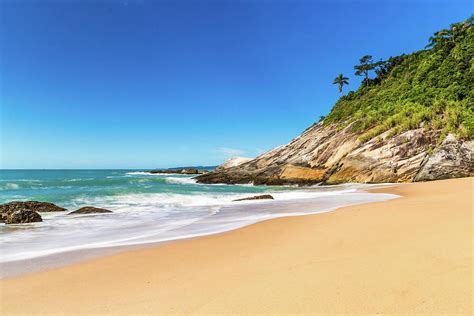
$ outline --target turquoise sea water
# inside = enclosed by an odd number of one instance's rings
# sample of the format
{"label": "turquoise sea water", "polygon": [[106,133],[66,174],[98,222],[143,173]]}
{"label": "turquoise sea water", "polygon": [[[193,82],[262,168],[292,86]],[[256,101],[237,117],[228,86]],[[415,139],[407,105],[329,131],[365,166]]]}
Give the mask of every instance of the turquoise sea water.
{"label": "turquoise sea water", "polygon": [[285,191],[289,188],[283,187],[242,186],[196,185],[191,176],[183,175],[152,175],[136,170],[0,170],[0,204],[13,200],[38,200],[56,203],[64,207],[76,208],[88,201],[95,202],[107,197],[116,197],[134,195],[169,194],[192,195],[227,194],[261,193],[271,190]]}
{"label": "turquoise sea water", "polygon": [[[34,200],[52,202],[71,211],[86,205],[101,207],[111,210],[111,214],[70,215],[65,212],[41,214],[44,222],[18,225],[0,224],[0,237],[2,276],[9,275],[13,266],[16,274],[26,272],[21,267],[38,267],[40,262],[57,262],[56,259],[44,260],[55,256],[64,259],[69,254],[91,251],[100,252],[104,249],[135,246],[217,233],[233,229],[271,218],[308,214],[328,211],[344,205],[384,200],[395,197],[390,195],[368,193],[360,190],[369,186],[352,184],[333,186],[300,187],[237,185],[209,185],[197,184],[189,175],[153,175],[135,170],[0,170],[0,204],[15,200]],[[274,200],[232,202],[236,199],[265,193],[273,195]],[[82,255],[76,255],[76,261]]]}

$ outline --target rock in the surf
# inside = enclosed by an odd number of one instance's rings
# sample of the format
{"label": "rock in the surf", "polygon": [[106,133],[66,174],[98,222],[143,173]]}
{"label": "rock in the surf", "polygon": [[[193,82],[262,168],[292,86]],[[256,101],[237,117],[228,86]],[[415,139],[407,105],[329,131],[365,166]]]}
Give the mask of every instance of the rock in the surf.
{"label": "rock in the surf", "polygon": [[234,200],[232,201],[237,201],[254,200],[271,199],[273,200],[274,199],[273,196],[267,194],[265,195],[260,195],[251,197],[243,198]]}
{"label": "rock in the surf", "polygon": [[5,213],[9,214],[17,210],[28,210],[38,212],[57,212],[66,211],[67,209],[58,206],[52,203],[36,201],[24,201],[26,202],[18,201],[13,201],[8,203],[0,205],[0,213]]}
{"label": "rock in the surf", "polygon": [[68,215],[87,214],[109,213],[112,213],[112,211],[106,209],[93,207],[91,206],[85,206],[87,207],[83,207],[75,211],[69,213]]}
{"label": "rock in the surf", "polygon": [[1,216],[5,223],[6,224],[18,224],[27,223],[38,222],[42,222],[42,217],[37,212],[25,209],[20,209],[9,213],[8,214],[4,213]]}
{"label": "rock in the surf", "polygon": [[6,220],[8,216],[8,214],[6,213],[0,213],[0,223],[4,223]]}

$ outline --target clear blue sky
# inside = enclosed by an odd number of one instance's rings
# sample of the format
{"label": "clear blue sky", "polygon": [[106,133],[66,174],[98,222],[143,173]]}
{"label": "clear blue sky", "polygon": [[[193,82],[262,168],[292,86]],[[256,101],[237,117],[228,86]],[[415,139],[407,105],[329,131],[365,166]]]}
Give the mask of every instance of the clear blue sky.
{"label": "clear blue sky", "polygon": [[169,1],[22,1],[2,0],[0,4],[0,44],[1,168],[145,168],[219,163],[231,155],[254,156],[273,147],[287,142],[328,112],[338,97],[337,88],[331,82],[341,72],[350,77],[350,89],[356,89],[361,79],[353,75],[353,67],[364,53],[378,59],[422,49],[433,32],[468,17],[473,11],[472,2],[459,0],[431,1]]}

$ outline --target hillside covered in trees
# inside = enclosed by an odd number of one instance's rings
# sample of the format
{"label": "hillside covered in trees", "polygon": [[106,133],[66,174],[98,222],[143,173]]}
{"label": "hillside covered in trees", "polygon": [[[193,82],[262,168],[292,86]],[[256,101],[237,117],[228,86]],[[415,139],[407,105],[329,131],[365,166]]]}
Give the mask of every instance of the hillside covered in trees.
{"label": "hillside covered in trees", "polygon": [[[196,177],[199,182],[208,183],[300,184],[358,182],[378,183],[383,182],[406,182],[470,176],[474,175],[472,154],[474,148],[474,38],[473,17],[463,22],[452,24],[449,28],[436,32],[430,39],[426,49],[406,55],[392,57],[387,60],[374,61],[371,55],[361,57],[360,64],[355,66],[355,74],[364,78],[359,88],[341,97],[327,116],[316,123],[286,145],[280,146],[251,160],[243,160],[241,164],[228,167],[224,165],[216,171]],[[344,84],[348,84],[348,78],[341,74],[333,80],[342,94]]]}
{"label": "hillside covered in trees", "polygon": [[392,57],[384,61],[372,62],[372,56],[363,56],[360,65],[356,66],[356,74],[364,76],[371,73],[375,75],[373,79],[365,78],[358,90],[341,97],[328,116],[324,120],[324,124],[338,123],[351,124],[353,131],[366,131],[360,138],[363,142],[388,130],[394,135],[423,125],[426,129],[441,130],[441,140],[450,132],[461,138],[465,139],[474,137],[474,38],[473,17],[463,22],[452,24],[449,29],[444,29],[435,33],[430,39],[427,49],[410,54]]}

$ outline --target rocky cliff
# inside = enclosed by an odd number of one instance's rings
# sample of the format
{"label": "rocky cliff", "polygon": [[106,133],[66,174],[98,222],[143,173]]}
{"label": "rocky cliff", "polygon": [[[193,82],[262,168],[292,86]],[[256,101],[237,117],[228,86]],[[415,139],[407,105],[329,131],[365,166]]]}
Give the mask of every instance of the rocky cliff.
{"label": "rocky cliff", "polygon": [[286,145],[278,147],[254,159],[234,167],[222,168],[217,171],[197,177],[199,183],[233,183],[276,184],[311,184],[324,182],[330,184],[349,182],[377,183],[384,182],[406,182],[470,176],[474,175],[472,154],[474,147],[474,140],[458,140],[450,133],[441,144],[438,141],[441,131],[428,131],[422,128],[410,130],[393,137],[388,137],[388,131],[363,143],[359,140],[361,133],[352,132],[351,124],[342,130],[336,125],[326,126],[320,123],[313,126]]}
{"label": "rocky cliff", "polygon": [[474,118],[474,39],[473,17],[463,22],[452,24],[450,28],[437,32],[430,39],[430,48],[407,55],[398,56],[372,63],[372,56],[364,56],[356,69],[363,67],[375,73],[375,77],[364,79],[359,88],[340,98],[326,118],[311,127],[287,144],[276,148],[254,159],[234,165],[229,163],[208,174],[197,177],[198,181],[204,183],[307,184],[322,182],[330,184],[346,182],[366,182],[370,183],[419,181],[468,176],[473,176]]}

